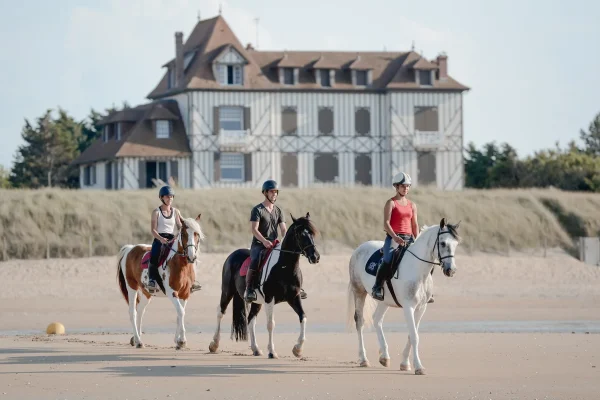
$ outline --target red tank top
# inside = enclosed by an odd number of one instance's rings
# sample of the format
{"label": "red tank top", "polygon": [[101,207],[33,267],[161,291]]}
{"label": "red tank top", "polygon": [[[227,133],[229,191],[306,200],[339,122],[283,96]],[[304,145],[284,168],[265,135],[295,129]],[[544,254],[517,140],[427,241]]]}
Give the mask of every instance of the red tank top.
{"label": "red tank top", "polygon": [[411,202],[407,199],[407,205],[404,206],[400,205],[394,198],[394,206],[391,213],[390,223],[392,230],[396,233],[410,235],[412,234],[412,226],[411,222],[413,213]]}

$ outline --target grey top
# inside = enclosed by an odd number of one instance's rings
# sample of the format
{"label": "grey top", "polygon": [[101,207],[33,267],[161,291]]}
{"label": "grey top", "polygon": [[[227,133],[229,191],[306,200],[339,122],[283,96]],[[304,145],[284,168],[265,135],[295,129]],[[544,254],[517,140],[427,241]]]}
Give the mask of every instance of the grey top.
{"label": "grey top", "polygon": [[[250,221],[259,221],[258,230],[267,240],[272,241],[278,238],[278,225],[285,222],[285,218],[280,208],[275,204],[271,214],[264,205],[261,203],[252,208],[250,217]],[[262,244],[253,234],[252,244],[257,244],[262,245]]]}

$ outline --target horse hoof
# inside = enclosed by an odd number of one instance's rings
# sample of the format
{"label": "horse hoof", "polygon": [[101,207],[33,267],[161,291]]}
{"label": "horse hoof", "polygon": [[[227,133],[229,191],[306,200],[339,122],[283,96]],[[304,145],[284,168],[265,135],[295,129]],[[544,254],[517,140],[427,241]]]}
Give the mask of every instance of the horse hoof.
{"label": "horse hoof", "polygon": [[379,361],[381,365],[385,367],[389,367],[390,365],[390,359],[388,358],[380,358]]}
{"label": "horse hoof", "polygon": [[263,354],[264,353],[260,350],[255,350],[254,352],[253,350],[253,355],[256,356],[262,356]]}
{"label": "horse hoof", "polygon": [[218,343],[217,343],[214,341],[212,341],[209,346],[209,350],[211,353],[215,353],[218,349]]}
{"label": "horse hoof", "polygon": [[277,354],[278,353],[269,353],[268,356],[269,359],[277,359],[279,358]]}
{"label": "horse hoof", "polygon": [[180,341],[177,343],[176,350],[179,350],[186,347],[186,342],[184,341]]}
{"label": "horse hoof", "polygon": [[130,340],[130,344],[131,346],[135,346],[135,341],[133,335]]}
{"label": "horse hoof", "polygon": [[145,345],[142,343],[138,343],[136,346],[136,348],[145,348]]}
{"label": "horse hoof", "polygon": [[426,373],[424,368],[419,368],[421,369],[416,369],[415,371],[415,375],[425,375]]}
{"label": "horse hoof", "polygon": [[302,353],[302,349],[297,345],[295,345],[292,351],[294,355],[295,356],[299,358],[301,357]]}
{"label": "horse hoof", "polygon": [[368,360],[365,360],[360,363],[360,367],[370,367],[370,364]]}
{"label": "horse hoof", "polygon": [[410,364],[401,364],[400,367],[400,371],[410,371],[411,369],[411,368]]}

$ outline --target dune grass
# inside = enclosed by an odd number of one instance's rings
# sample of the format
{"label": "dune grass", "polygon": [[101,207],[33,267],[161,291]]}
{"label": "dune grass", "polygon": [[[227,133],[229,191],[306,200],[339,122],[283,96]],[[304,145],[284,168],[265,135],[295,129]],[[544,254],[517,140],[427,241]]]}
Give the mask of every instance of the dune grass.
{"label": "dune grass", "polygon": [[[51,257],[88,257],[90,238],[94,255],[114,255],[124,243],[150,243],[150,213],[159,203],[156,190],[120,191],[96,191],[44,189],[40,190],[0,190],[0,258],[44,258],[49,248]],[[535,249],[544,246],[561,247],[573,253],[576,236],[600,236],[600,194],[569,193],[553,190],[500,190],[448,192],[414,188],[408,196],[418,205],[420,225],[438,224],[443,216],[451,223],[461,222],[460,231],[464,238],[464,246],[470,250],[503,252],[507,249]],[[361,187],[349,188],[282,189],[277,205],[283,208],[289,226],[291,212],[295,217],[309,213],[322,234],[317,241],[318,245],[355,247],[363,241],[384,238],[382,226],[383,204],[393,193],[393,189]],[[191,190],[177,189],[175,203],[185,216],[194,217],[202,213],[201,224],[208,239],[202,244],[203,251],[231,251],[238,247],[248,247],[251,239],[248,220],[251,208],[263,199],[258,189],[225,189]]]}

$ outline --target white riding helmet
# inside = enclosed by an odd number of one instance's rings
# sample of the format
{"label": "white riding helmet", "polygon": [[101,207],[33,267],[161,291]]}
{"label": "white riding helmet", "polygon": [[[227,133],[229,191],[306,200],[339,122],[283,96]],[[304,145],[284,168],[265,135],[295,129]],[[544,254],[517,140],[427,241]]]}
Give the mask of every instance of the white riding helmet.
{"label": "white riding helmet", "polygon": [[395,186],[396,184],[411,185],[412,185],[412,180],[411,178],[408,174],[404,172],[400,172],[394,176],[392,184]]}

